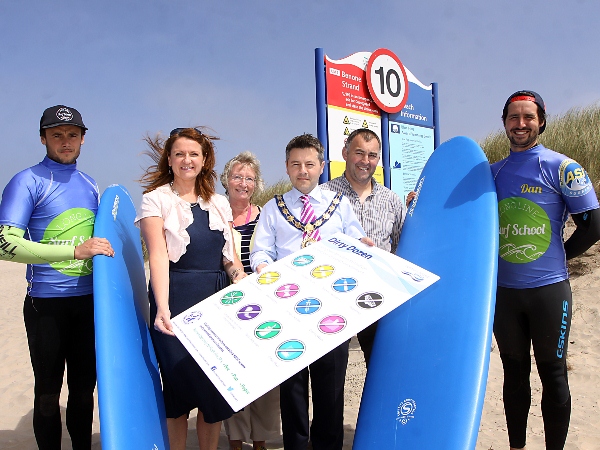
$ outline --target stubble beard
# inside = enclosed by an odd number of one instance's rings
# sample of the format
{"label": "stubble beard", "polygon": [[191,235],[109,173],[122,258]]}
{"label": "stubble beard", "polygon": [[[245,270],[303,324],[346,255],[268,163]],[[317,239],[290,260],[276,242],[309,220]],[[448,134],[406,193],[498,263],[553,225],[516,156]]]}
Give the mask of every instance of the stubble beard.
{"label": "stubble beard", "polygon": [[520,151],[526,150],[536,145],[537,140],[539,135],[538,133],[530,134],[528,138],[524,141],[517,138],[512,133],[507,136],[511,144],[511,148],[514,150],[522,150]]}

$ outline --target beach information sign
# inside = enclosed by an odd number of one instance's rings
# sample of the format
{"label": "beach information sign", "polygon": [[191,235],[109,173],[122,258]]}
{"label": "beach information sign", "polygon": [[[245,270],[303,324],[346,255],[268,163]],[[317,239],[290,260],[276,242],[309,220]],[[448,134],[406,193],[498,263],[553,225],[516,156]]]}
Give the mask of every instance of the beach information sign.
{"label": "beach information sign", "polygon": [[266,267],[260,274],[253,274],[206,299],[172,319],[174,332],[233,409],[237,411],[281,383],[438,280],[437,276],[403,259],[375,247],[369,247],[354,239],[340,233],[301,250]]}
{"label": "beach information sign", "polygon": [[409,88],[407,100],[401,111],[388,114],[390,184],[391,188],[402,197],[407,193],[415,189],[416,183],[426,162],[433,152],[435,147],[435,133],[434,110],[432,100],[432,85],[425,86],[406,68]]}
{"label": "beach information sign", "polygon": [[404,198],[408,192],[415,189],[415,184],[427,160],[439,142],[439,133],[437,107],[437,84],[424,85],[406,68],[395,54],[387,49],[379,49],[374,52],[363,52],[355,53],[340,60],[334,60],[325,55],[322,49],[315,49],[315,66],[317,93],[317,122],[318,136],[326,148],[326,159],[329,163],[329,172],[325,171],[321,182],[340,176],[346,167],[342,155],[342,149],[349,134],[357,128],[368,128],[375,132],[382,140],[382,158],[374,176],[378,182],[390,188]]}

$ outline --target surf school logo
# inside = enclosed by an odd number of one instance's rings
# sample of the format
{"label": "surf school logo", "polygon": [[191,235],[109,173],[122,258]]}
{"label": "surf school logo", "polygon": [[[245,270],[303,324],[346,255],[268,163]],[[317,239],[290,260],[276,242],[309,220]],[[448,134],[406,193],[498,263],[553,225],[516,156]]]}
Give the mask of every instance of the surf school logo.
{"label": "surf school logo", "polygon": [[406,425],[410,419],[414,419],[414,414],[416,410],[416,402],[412,399],[406,399],[400,403],[397,409],[397,416],[396,420],[400,422],[402,425]]}
{"label": "surf school logo", "polygon": [[578,163],[571,159],[565,159],[559,167],[559,175],[561,191],[565,195],[569,197],[581,197],[588,193],[592,188],[592,184],[586,172]]}
{"label": "surf school logo", "polygon": [[73,119],[73,115],[71,111],[67,108],[62,107],[64,108],[59,108],[56,114],[57,118],[62,121],[70,121]]}
{"label": "surf school logo", "polygon": [[[76,246],[81,244],[92,237],[95,219],[95,215],[92,211],[85,208],[71,208],[55,217],[48,225],[40,242],[45,244],[56,245],[65,245]],[[88,275],[92,273],[92,259],[84,260],[71,260],[48,263],[52,268],[65,275],[76,277]]]}
{"label": "surf school logo", "polygon": [[541,257],[548,249],[551,239],[551,227],[549,218],[543,208],[530,200],[520,197],[510,197],[500,201],[498,206],[499,210],[499,254],[501,258],[510,263],[522,264],[534,261]]}

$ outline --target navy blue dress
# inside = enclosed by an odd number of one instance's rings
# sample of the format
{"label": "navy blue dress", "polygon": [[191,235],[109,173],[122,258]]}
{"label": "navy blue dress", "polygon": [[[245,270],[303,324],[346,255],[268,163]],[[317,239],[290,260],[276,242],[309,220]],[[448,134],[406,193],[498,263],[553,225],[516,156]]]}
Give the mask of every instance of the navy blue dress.
{"label": "navy blue dress", "polygon": [[[169,305],[171,317],[175,316],[227,286],[228,280],[224,270],[222,250],[225,243],[223,233],[218,230],[209,230],[208,213],[196,205],[192,207],[194,221],[186,230],[190,237],[190,243],[177,263],[170,262],[169,273]],[[213,423],[229,418],[234,412],[178,339],[161,333],[151,326],[150,331],[160,368],[167,418],[176,418],[188,413],[196,407],[202,412],[207,423]],[[153,324],[157,313],[155,300],[150,286],[149,290],[151,323]]]}

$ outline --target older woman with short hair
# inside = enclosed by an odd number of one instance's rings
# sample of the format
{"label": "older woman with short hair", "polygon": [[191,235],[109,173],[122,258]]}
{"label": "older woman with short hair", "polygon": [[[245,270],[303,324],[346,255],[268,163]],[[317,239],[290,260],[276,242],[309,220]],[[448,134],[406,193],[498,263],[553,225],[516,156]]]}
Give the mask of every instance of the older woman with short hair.
{"label": "older woman with short hair", "polygon": [[[241,235],[240,244],[237,250],[247,275],[252,273],[249,259],[252,236],[261,211],[259,206],[252,204],[252,198],[264,188],[259,162],[255,155],[250,152],[245,151],[228,161],[220,178],[228,196],[233,215],[233,229]],[[243,442],[253,441],[253,450],[266,450],[265,441],[277,438],[280,432],[279,386],[276,387],[249,405],[229,419],[225,421],[225,427],[229,440],[231,450],[241,450]]]}

